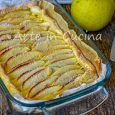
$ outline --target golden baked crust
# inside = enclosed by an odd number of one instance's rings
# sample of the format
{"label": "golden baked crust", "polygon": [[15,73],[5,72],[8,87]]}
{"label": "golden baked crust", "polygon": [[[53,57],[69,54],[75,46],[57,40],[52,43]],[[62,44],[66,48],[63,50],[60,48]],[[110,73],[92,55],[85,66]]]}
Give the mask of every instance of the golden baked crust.
{"label": "golden baked crust", "polygon": [[34,100],[49,100],[54,98],[58,95],[61,95],[63,91],[80,86],[84,83],[88,84],[96,80],[98,76],[101,72],[101,60],[98,56],[96,52],[84,43],[77,38],[72,40],[72,34],[76,34],[75,32],[69,29],[67,24],[59,14],[54,11],[54,6],[51,4],[43,0],[39,1],[39,6],[33,3],[29,3],[19,8],[11,8],[5,9],[0,11],[1,14],[0,19],[0,60],[1,64],[0,69],[0,76],[3,81],[13,96],[18,93],[27,99]]}

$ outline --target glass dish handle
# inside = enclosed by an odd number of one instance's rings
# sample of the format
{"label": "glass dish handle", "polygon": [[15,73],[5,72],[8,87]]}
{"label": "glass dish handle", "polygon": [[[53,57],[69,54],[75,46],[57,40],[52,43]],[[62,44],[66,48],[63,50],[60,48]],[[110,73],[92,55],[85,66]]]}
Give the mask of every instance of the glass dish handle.
{"label": "glass dish handle", "polygon": [[[78,112],[76,112],[80,115],[83,114],[81,115],[86,114],[90,112],[98,107],[107,100],[109,94],[108,93],[104,86],[100,86],[96,91],[91,93],[87,95],[80,99],[82,100],[78,102],[76,102],[76,104],[80,102],[82,106],[80,106],[81,110],[80,108]],[[83,107],[83,102],[86,102],[84,105]],[[85,106],[86,103],[87,106]]]}
{"label": "glass dish handle", "polygon": [[50,112],[44,107],[39,109],[43,112],[44,115],[50,115]]}
{"label": "glass dish handle", "polygon": [[82,115],[92,111],[93,110],[102,104],[108,97],[108,93],[104,86],[99,86],[98,89],[93,92],[90,93],[86,95],[79,98],[77,98],[73,100],[69,101],[71,102],[64,103],[60,105],[56,106],[52,108],[41,108],[41,109],[44,114],[45,115],[50,115],[50,113],[51,111],[56,112],[60,107],[63,108],[67,107],[68,108],[69,106],[69,109],[71,104],[72,105],[74,106],[76,111],[72,111],[70,110],[70,114],[73,114]]}

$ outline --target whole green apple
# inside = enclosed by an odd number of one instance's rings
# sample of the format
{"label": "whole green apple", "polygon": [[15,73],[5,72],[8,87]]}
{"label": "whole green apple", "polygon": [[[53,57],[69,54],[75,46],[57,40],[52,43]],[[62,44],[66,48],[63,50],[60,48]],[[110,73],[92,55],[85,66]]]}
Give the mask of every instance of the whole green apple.
{"label": "whole green apple", "polygon": [[112,17],[114,13],[115,7],[115,1],[113,0],[73,0],[71,7],[71,14],[72,16],[79,25],[86,30],[91,31],[97,31],[103,28],[110,22]]}

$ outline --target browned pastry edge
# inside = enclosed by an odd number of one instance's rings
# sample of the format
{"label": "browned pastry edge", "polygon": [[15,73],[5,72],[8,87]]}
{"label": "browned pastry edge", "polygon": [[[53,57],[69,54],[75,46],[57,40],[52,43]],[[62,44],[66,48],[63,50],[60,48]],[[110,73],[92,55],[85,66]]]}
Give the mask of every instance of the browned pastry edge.
{"label": "browned pastry edge", "polygon": [[[80,60],[83,66],[85,65],[92,73],[95,76],[96,75],[96,69],[94,65],[83,54],[80,49],[78,47],[71,38],[68,32],[66,32],[64,33],[64,36],[63,38],[66,43],[68,43],[71,47],[76,57]],[[84,64],[84,65],[83,64]]]}

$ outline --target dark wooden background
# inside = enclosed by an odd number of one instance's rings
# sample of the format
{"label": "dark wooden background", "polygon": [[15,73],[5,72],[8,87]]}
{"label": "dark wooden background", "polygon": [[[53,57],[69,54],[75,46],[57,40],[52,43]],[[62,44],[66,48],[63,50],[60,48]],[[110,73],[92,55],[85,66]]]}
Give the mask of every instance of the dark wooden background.
{"label": "dark wooden background", "polygon": [[[115,15],[114,15],[112,20],[110,24],[102,30],[97,32],[89,32],[89,34],[95,34],[93,35],[102,34],[102,41],[95,41],[96,44],[99,48],[105,55],[110,62],[112,66],[112,72],[111,77],[107,83],[106,86],[106,88],[109,93],[109,98],[101,105],[96,109],[86,115],[115,115],[115,62],[112,62],[110,59],[110,54],[111,50],[112,42],[115,37]],[[73,105],[75,106],[65,108],[61,109],[60,109],[54,113],[56,115],[76,115],[76,106],[78,105]],[[64,5],[64,6],[68,11],[69,13],[70,9],[70,5]],[[6,113],[2,111],[2,113],[0,111],[0,115],[3,114],[4,115],[8,115],[8,113]],[[13,115],[23,115],[20,113],[14,112],[14,114]],[[4,105],[4,110],[6,110],[5,106]],[[11,115],[13,114],[9,113]],[[2,106],[1,104],[0,106]],[[72,114],[71,113],[72,110]]]}

